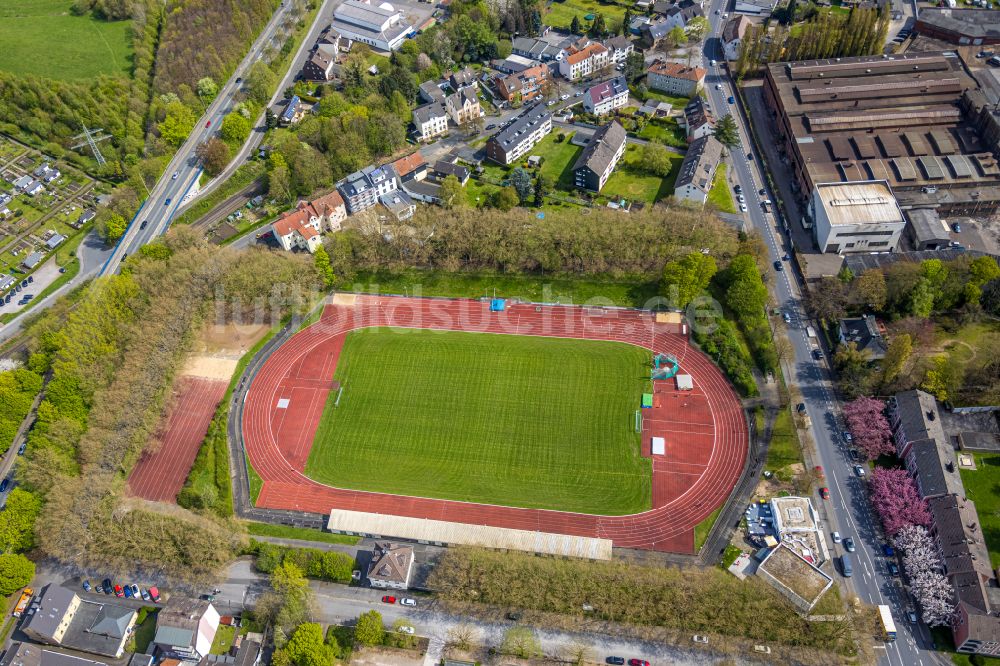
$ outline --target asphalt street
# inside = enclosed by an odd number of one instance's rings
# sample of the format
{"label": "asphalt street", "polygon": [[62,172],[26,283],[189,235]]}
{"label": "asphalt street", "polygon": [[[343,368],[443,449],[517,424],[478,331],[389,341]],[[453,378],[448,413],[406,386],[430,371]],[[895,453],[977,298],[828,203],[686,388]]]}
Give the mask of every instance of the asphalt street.
{"label": "asphalt street", "polygon": [[[273,43],[284,19],[292,11],[290,2],[281,4],[229,79],[221,88],[185,142],[178,150],[130,224],[126,232],[100,270],[99,275],[117,273],[122,261],[130,254],[154,238],[164,233],[186,197],[196,188],[202,171],[195,153],[200,144],[216,135],[222,119],[233,109],[241,84],[236,81],[243,78],[252,66]],[[324,17],[333,0],[327,0],[316,18]],[[320,23],[318,19],[310,32],[310,37]],[[250,136],[260,140],[257,132],[252,132]]]}
{"label": "asphalt street", "polygon": [[[787,381],[799,390],[812,424],[810,434],[815,444],[813,450],[806,446],[807,466],[821,465],[826,475],[822,485],[829,487],[830,499],[813,498],[820,512],[824,532],[834,560],[843,554],[842,545],[833,545],[830,534],[833,530],[856,539],[857,551],[851,554],[855,572],[852,578],[841,577],[838,560],[823,567],[845,590],[869,604],[889,604],[899,633],[897,641],[874,645],[877,654],[884,653],[880,662],[903,666],[926,665],[938,662],[939,654],[930,649],[930,635],[925,626],[908,624],[904,612],[911,608],[898,578],[889,575],[886,558],[881,555],[882,538],[867,498],[865,481],[854,472],[842,436],[843,422],[827,360],[813,360],[813,343],[806,334],[806,326],[818,326],[808,319],[803,303],[800,279],[791,262],[781,259],[791,248],[775,217],[762,211],[761,199],[774,197],[768,192],[759,157],[749,135],[749,124],[737,104],[730,104],[727,99],[735,94],[733,82],[723,67],[711,65],[711,59],[724,61],[719,37],[725,21],[722,17],[726,0],[714,0],[706,11],[713,30],[706,42],[704,65],[708,71],[706,86],[709,102],[717,117],[731,113],[739,123],[742,145],[731,150],[731,178],[742,187],[748,209],[745,214],[766,242],[771,263],[778,262],[782,270],[772,270],[774,306],[791,315],[787,333],[794,350],[785,367]],[[757,194],[764,187],[765,195]]]}

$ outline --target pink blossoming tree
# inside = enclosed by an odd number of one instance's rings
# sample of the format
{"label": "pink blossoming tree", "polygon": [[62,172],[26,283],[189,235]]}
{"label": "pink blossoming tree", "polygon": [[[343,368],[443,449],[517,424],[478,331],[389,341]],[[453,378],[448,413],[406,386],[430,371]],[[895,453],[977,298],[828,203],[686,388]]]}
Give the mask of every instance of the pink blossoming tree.
{"label": "pink blossoming tree", "polygon": [[882,455],[896,454],[889,423],[883,413],[885,405],[879,400],[863,396],[843,405],[843,412],[849,429],[856,443],[864,452],[869,459],[875,459]]}
{"label": "pink blossoming tree", "polygon": [[888,469],[876,467],[871,474],[870,487],[872,503],[882,522],[885,533],[891,538],[904,526],[911,525],[930,526],[931,517],[925,501],[921,498],[914,482],[904,469]]}

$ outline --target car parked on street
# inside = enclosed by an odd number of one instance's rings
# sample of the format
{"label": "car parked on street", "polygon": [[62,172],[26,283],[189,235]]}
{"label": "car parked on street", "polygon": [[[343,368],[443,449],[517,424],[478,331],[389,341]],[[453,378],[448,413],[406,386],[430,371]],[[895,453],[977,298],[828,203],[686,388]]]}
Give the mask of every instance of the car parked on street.
{"label": "car parked on street", "polygon": [[865,468],[863,466],[859,465],[855,465],[854,469],[855,473],[857,476],[862,478],[866,476]]}
{"label": "car parked on street", "polygon": [[649,661],[633,658],[628,661],[629,666],[649,666]]}
{"label": "car parked on street", "polygon": [[612,666],[623,666],[625,663],[625,659],[621,657],[617,656],[610,656],[606,658],[606,663]]}
{"label": "car parked on street", "polygon": [[399,632],[410,635],[414,635],[415,631],[414,627],[406,625],[399,626]]}
{"label": "car parked on street", "polygon": [[124,590],[121,585],[115,585],[113,589],[114,591],[115,596],[121,598],[125,596],[125,594]]}
{"label": "car parked on street", "polygon": [[727,100],[728,103],[732,105],[733,104],[735,104],[735,99],[733,96],[729,96]]}
{"label": "car parked on street", "polygon": [[822,499],[827,500],[831,499],[830,498],[830,493],[828,488],[824,487],[823,487],[819,489],[820,496],[821,494]]}
{"label": "car parked on street", "polygon": [[412,598],[402,598],[399,602],[401,606],[415,607],[417,604],[416,600]]}
{"label": "car parked on street", "polygon": [[89,581],[90,580],[85,580],[82,582],[82,586],[85,591],[90,592],[92,591],[92,587]]}
{"label": "car parked on street", "polygon": [[386,595],[381,598],[381,602],[388,604],[394,604],[396,603],[396,599],[394,596]]}
{"label": "car parked on street", "polygon": [[836,531],[835,531],[833,532],[832,533],[832,539],[835,544],[837,544],[841,543],[842,539],[840,534]]}
{"label": "car parked on street", "polygon": [[843,540],[844,549],[848,552],[855,552],[856,548],[854,541],[852,537],[845,537]]}

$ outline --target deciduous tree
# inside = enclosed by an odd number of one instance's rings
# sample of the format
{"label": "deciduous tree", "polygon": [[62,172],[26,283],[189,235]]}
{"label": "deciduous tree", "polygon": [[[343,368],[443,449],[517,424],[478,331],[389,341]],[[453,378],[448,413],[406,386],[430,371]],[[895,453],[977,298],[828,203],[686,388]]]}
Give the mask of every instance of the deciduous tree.
{"label": "deciduous tree", "polygon": [[726,294],[726,305],[740,316],[745,317],[762,316],[767,302],[768,294],[767,289],[763,282],[758,268],[754,258],[749,255],[739,255],[732,260],[726,272],[725,281],[727,285]]}
{"label": "deciduous tree", "polygon": [[9,596],[19,589],[24,587],[30,583],[35,573],[35,564],[21,554],[5,553],[0,555],[0,595]]}
{"label": "deciduous tree", "polygon": [[887,288],[884,274],[879,269],[870,269],[861,273],[854,284],[859,300],[867,307],[877,312],[882,311],[885,306],[887,297]]}
{"label": "deciduous tree", "polygon": [[197,157],[202,161],[202,165],[206,174],[213,177],[219,175],[225,168],[231,158],[231,152],[227,144],[217,137],[213,137],[198,146],[196,153]]}
{"label": "deciduous tree", "polygon": [[385,632],[382,616],[378,611],[371,610],[360,615],[357,621],[355,629],[355,641],[361,645],[372,646],[381,644],[384,638]]}
{"label": "deciduous tree", "polygon": [[271,69],[262,60],[258,60],[251,67],[245,78],[244,86],[249,98],[258,104],[263,105],[269,101],[277,85],[277,78]]}
{"label": "deciduous tree", "polygon": [[904,527],[913,525],[926,526],[930,525],[931,517],[925,501],[920,497],[916,484],[905,469],[875,467],[869,482],[872,503],[882,522],[885,533],[891,538]]}
{"label": "deciduous tree", "polygon": [[206,103],[212,100],[217,95],[218,87],[215,81],[210,77],[203,77],[197,82],[196,89],[199,96]]}
{"label": "deciduous tree", "polygon": [[677,260],[668,262],[664,268],[661,284],[661,294],[680,308],[685,308],[697,296],[708,287],[717,270],[715,259],[711,255],[698,252],[692,252]]}
{"label": "deciduous tree", "polygon": [[314,260],[316,268],[322,279],[324,286],[328,289],[332,288],[335,282],[335,275],[331,264],[329,255],[323,245],[319,245],[314,254]]}
{"label": "deciduous tree", "polygon": [[283,648],[275,652],[273,663],[277,666],[284,664],[291,666],[331,666],[335,657],[334,652],[324,641],[323,631],[321,625],[314,623],[305,623],[296,628]]}
{"label": "deciduous tree", "polygon": [[869,459],[874,459],[884,455],[890,455],[895,453],[890,426],[884,414],[885,404],[881,401],[873,398],[861,396],[843,405],[843,412],[848,428],[857,444]]}
{"label": "deciduous tree", "polygon": [[835,277],[824,277],[810,289],[806,302],[809,313],[818,319],[829,322],[838,320],[846,315],[846,297],[843,283]]}
{"label": "deciduous tree", "polygon": [[186,140],[194,126],[196,119],[194,113],[179,101],[168,104],[164,120],[160,122],[157,128],[162,139],[172,146],[179,146]]}
{"label": "deciduous tree", "polygon": [[7,553],[28,551],[33,547],[35,521],[41,508],[41,500],[34,494],[19,488],[14,488],[9,494],[3,510],[0,514],[0,551]]}
{"label": "deciduous tree", "polygon": [[539,658],[542,654],[540,642],[534,631],[526,627],[511,627],[505,631],[502,643],[500,649],[502,653],[524,659]]}
{"label": "deciduous tree", "polygon": [[223,140],[230,143],[242,144],[249,136],[251,131],[251,124],[249,120],[240,114],[235,112],[226,115],[221,124],[220,131],[220,135]]}

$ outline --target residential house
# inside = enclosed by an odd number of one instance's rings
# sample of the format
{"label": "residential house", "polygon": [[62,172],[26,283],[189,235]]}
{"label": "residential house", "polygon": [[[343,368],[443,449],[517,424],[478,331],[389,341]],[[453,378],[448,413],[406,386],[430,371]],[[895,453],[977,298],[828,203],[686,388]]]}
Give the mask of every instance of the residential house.
{"label": "residential house", "polygon": [[376,5],[358,0],[346,0],[335,9],[332,27],[342,35],[354,41],[360,42],[382,51],[392,51],[399,48],[412,28],[403,18],[401,14],[387,2]]}
{"label": "residential house", "polygon": [[624,154],[628,137],[623,127],[616,120],[597,130],[592,136],[589,142],[575,163],[573,168],[576,187],[596,192],[600,192]]}
{"label": "residential house", "polygon": [[415,212],[416,206],[404,190],[398,189],[394,191],[380,196],[378,201],[399,221],[403,221],[412,217]]}
{"label": "residential house", "polygon": [[[0,662],[0,666],[105,666],[109,665],[120,666],[152,666],[151,656],[140,654],[133,654],[127,659],[116,660],[109,658],[101,659],[84,657],[78,652],[70,652],[57,648],[25,642],[13,642],[4,653]],[[249,664],[244,666],[253,666]]]}
{"label": "residential house", "polygon": [[402,189],[414,200],[432,204],[440,203],[441,199],[440,193],[441,189],[440,185],[426,180],[411,180],[402,183]]}
{"label": "residential house", "polygon": [[679,13],[673,17],[656,16],[654,19],[647,20],[639,29],[639,40],[642,47],[648,49],[654,48],[662,40],[676,27],[683,27],[680,23],[680,16]]}
{"label": "residential house", "polygon": [[419,141],[429,141],[447,132],[448,128],[448,112],[444,105],[439,102],[434,102],[415,108],[412,112],[412,118]]}
{"label": "residential house", "polygon": [[419,89],[419,96],[421,100],[426,103],[431,103],[435,102],[444,103],[446,95],[441,88],[440,82],[429,80],[420,84]]}
{"label": "residential house", "polygon": [[448,78],[449,84],[453,90],[457,91],[470,86],[474,88],[478,87],[478,84],[475,71],[467,67],[461,70],[451,73]]}
{"label": "residential house", "polygon": [[22,192],[26,190],[27,188],[34,180],[31,176],[26,174],[16,179],[13,183],[15,189]]}
{"label": "residential house", "polygon": [[728,20],[724,28],[722,34],[722,40],[724,55],[727,60],[733,61],[738,59],[743,38],[748,28],[754,24],[744,15],[739,15]]}
{"label": "residential house", "polygon": [[414,565],[414,552],[412,547],[397,545],[387,542],[377,542],[374,547],[367,576],[370,584],[373,588],[407,590],[409,585]]}
{"label": "residential house", "polygon": [[58,233],[55,233],[45,241],[46,248],[49,250],[53,250],[66,240],[66,237]]}
{"label": "residential house", "polygon": [[598,43],[591,43],[585,47],[566,56],[559,64],[559,72],[564,78],[573,81],[593,75],[611,64],[610,53],[606,47]]}
{"label": "residential house", "polygon": [[286,126],[299,122],[304,114],[299,96],[293,95],[287,102],[286,106],[278,118],[279,125]]}
{"label": "residential house", "polygon": [[337,189],[344,199],[348,214],[355,214],[374,206],[382,196],[398,189],[398,179],[390,164],[379,167],[369,166],[351,174],[337,184]]}
{"label": "residential house", "polygon": [[49,163],[44,163],[33,172],[36,178],[45,183],[50,183],[58,179],[61,175],[60,171],[57,168],[51,167]]}
{"label": "residential house", "polygon": [[43,184],[37,180],[32,180],[24,189],[24,194],[28,195],[33,197],[45,191]]}
{"label": "residential house", "polygon": [[82,226],[94,219],[96,216],[96,211],[93,209],[84,209],[81,213],[77,220],[77,225]]}
{"label": "residential house", "polygon": [[428,169],[428,165],[419,150],[409,155],[401,158],[391,163],[393,169],[399,178],[401,183],[406,183],[412,181],[419,181],[425,179]]}
{"label": "residential house", "polygon": [[38,642],[115,658],[122,657],[126,643],[131,636],[137,617],[135,609],[111,603],[101,603],[82,599],[73,591],[53,583],[41,589],[37,609],[28,618],[21,628],[25,635]]}
{"label": "residential house", "polygon": [[45,255],[42,252],[36,251],[30,253],[21,263],[22,268],[26,270],[31,270],[40,264]]}
{"label": "residential house", "polygon": [[583,107],[589,113],[596,115],[606,115],[628,104],[629,90],[625,77],[618,76],[593,86],[584,92],[583,99]]}
{"label": "residential house", "polygon": [[745,14],[754,16],[765,17],[770,16],[777,4],[777,0],[736,0],[733,11],[737,14]]}
{"label": "residential house", "polygon": [[839,323],[839,339],[841,344],[854,343],[857,350],[865,354],[869,360],[879,360],[885,357],[887,346],[881,334],[875,317],[871,315],[862,315],[864,316],[841,319]]}
{"label": "residential house", "polygon": [[544,62],[560,59],[565,56],[560,48],[544,40],[530,37],[515,37],[512,42],[512,53],[519,56],[533,60]]}
{"label": "residential house", "polygon": [[546,87],[551,83],[550,68],[543,64],[532,67],[521,72],[502,77],[496,77],[494,86],[495,91],[499,97],[514,106],[529,102],[544,94]]}
{"label": "residential house", "polygon": [[715,173],[722,156],[722,144],[712,136],[705,136],[692,142],[681,165],[675,185],[674,197],[680,200],[693,201],[701,204],[705,203],[712,186]]}
{"label": "residential house", "polygon": [[474,119],[481,118],[483,114],[475,87],[469,86],[461,88],[458,92],[449,95],[446,99],[446,105],[447,113],[455,124],[461,126]]}
{"label": "residential house", "polygon": [[646,84],[649,89],[660,91],[675,96],[691,97],[703,86],[706,73],[705,69],[698,67],[691,67],[678,63],[673,62],[657,61],[650,66],[647,70]]}
{"label": "residential house", "polygon": [[642,36],[642,31],[643,27],[652,23],[651,19],[647,16],[643,15],[633,17],[629,24],[629,33],[635,36]]}
{"label": "residential house", "polygon": [[687,140],[690,142],[713,134],[715,123],[714,118],[708,108],[704,101],[700,96],[696,96],[685,106],[684,113],[684,118]]}
{"label": "residential house", "polygon": [[461,185],[465,186],[470,177],[470,170],[466,167],[449,161],[441,160],[434,164],[432,178],[439,182],[448,176],[455,176]]}
{"label": "residential house", "polygon": [[499,164],[510,165],[518,160],[551,131],[552,125],[552,116],[545,109],[544,104],[538,104],[525,110],[511,121],[506,127],[495,134],[486,142],[486,154],[487,158]]}
{"label": "residential house", "polygon": [[284,250],[304,249],[312,253],[321,245],[321,233],[339,230],[346,217],[346,208],[342,197],[336,190],[308,203],[300,202],[294,211],[285,213],[272,223],[271,228],[274,236]]}
{"label": "residential house", "polygon": [[5,273],[0,273],[0,292],[7,290],[10,287],[17,283],[18,280],[13,276],[9,274]]}
{"label": "residential house", "polygon": [[156,617],[156,631],[152,642],[157,654],[166,659],[177,659],[183,661],[199,661],[209,654],[220,623],[220,615],[209,601],[197,599],[180,599],[175,596],[169,604],[159,610]]}
{"label": "residential house", "polygon": [[351,40],[343,36],[337,31],[331,28],[317,41],[302,67],[302,76],[304,80],[324,82],[329,81],[334,78],[337,72],[336,65],[341,49],[350,50]]}
{"label": "residential house", "polygon": [[604,45],[608,50],[611,63],[616,64],[625,62],[628,55],[634,52],[634,43],[624,35],[619,35],[605,41]]}

